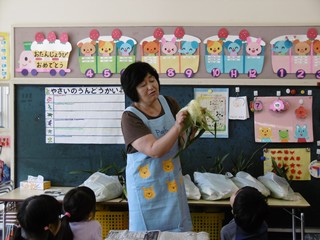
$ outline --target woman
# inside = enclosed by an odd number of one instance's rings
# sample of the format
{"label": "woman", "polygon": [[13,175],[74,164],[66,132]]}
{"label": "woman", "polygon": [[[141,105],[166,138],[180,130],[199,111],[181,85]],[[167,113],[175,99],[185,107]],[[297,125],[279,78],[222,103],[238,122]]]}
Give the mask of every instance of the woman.
{"label": "woman", "polygon": [[160,87],[159,76],[155,69],[147,63],[143,62],[135,62],[127,67],[121,76],[121,84],[125,94],[132,100],[131,106],[127,107],[122,116],[121,126],[126,146],[127,157],[126,178],[129,208],[129,231],[136,231],[157,230],[166,231],[174,231],[179,232],[192,230],[192,224],[183,181],[180,161],[178,157],[173,159],[179,148],[178,141],[183,129],[184,123],[188,113],[184,111],[179,112],[179,107],[176,101],[170,97],[165,97],[159,94]]}

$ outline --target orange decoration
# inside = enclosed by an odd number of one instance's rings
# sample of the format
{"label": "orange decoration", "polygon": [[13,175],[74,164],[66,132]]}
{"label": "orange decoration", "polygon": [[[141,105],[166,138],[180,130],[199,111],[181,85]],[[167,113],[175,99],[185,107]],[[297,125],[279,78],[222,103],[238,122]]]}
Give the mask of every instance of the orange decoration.
{"label": "orange decoration", "polygon": [[305,119],[307,116],[307,110],[302,106],[298,107],[295,111],[296,117],[301,119]]}

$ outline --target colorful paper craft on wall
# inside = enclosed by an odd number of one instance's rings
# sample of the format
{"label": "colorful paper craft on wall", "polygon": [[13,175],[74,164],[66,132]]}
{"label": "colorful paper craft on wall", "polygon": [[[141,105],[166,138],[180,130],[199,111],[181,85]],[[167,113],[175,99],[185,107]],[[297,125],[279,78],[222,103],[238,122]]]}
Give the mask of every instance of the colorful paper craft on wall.
{"label": "colorful paper craft on wall", "polygon": [[305,35],[283,35],[275,38],[271,40],[270,45],[271,43],[272,55],[271,53],[273,71],[281,78],[285,77],[289,73],[295,73],[297,78],[301,79],[305,78],[306,74],[309,73],[315,74],[316,79],[320,79],[320,37],[317,32],[316,28],[310,28]]}
{"label": "colorful paper craft on wall", "polygon": [[[229,88],[194,88],[194,98],[199,100],[201,105],[209,110],[216,121],[216,138],[228,138],[228,132],[229,134],[228,125],[228,120],[229,110],[228,108],[229,104],[228,100],[229,100]],[[201,137],[208,137],[210,138],[215,137],[211,133],[205,132]],[[210,128],[214,129],[214,123],[208,118],[208,124]]]}
{"label": "colorful paper craft on wall", "polygon": [[255,142],[277,142],[281,143],[294,142],[298,143],[313,142],[313,131],[312,108],[312,96],[289,96],[287,97],[259,97],[255,98],[254,103],[260,106],[260,110],[254,111]]}
{"label": "colorful paper craft on wall", "polygon": [[200,56],[200,46],[201,40],[197,37],[185,34],[183,27],[177,27],[174,34],[164,34],[164,31],[160,28],[156,28],[153,35],[145,38],[140,41],[141,57],[143,62],[147,62],[153,66],[159,73],[166,73],[168,77],[174,77],[178,73],[184,73],[187,78],[191,78],[198,71]]}
{"label": "colorful paper craft on wall", "polygon": [[264,162],[264,173],[273,171],[272,160],[273,158],[279,168],[283,168],[287,170],[287,175],[288,179],[293,180],[309,180],[311,179],[309,171],[309,166],[311,157],[310,156],[310,149],[302,148],[291,148],[287,149],[265,149],[264,152],[265,161]]}
{"label": "colorful paper craft on wall", "polygon": [[10,64],[9,58],[10,54],[9,49],[9,40],[8,33],[0,32],[0,71],[1,75],[0,76],[0,80],[8,80],[10,77],[10,73],[9,62]]}
{"label": "colorful paper craft on wall", "polygon": [[35,36],[35,41],[29,42],[24,42],[24,51],[20,52],[19,62],[19,66],[16,70],[16,72],[21,72],[22,76],[27,76],[30,72],[34,77],[39,73],[47,73],[49,72],[51,76],[55,76],[58,72],[60,76],[65,76],[68,72],[72,71],[68,67],[69,58],[72,47],[69,41],[68,35],[66,32],[62,33],[58,39],[54,32],[49,32],[46,39],[44,33],[38,32]]}
{"label": "colorful paper craft on wall", "polygon": [[229,35],[227,28],[221,28],[217,35],[209,37],[204,40],[205,48],[205,58],[206,70],[214,77],[219,77],[223,73],[228,73],[231,78],[235,78],[239,76],[239,74],[246,73],[249,78],[256,78],[262,71],[264,63],[264,56],[265,42],[260,38],[252,37],[246,29],[240,31],[239,35]]}
{"label": "colorful paper craft on wall", "polygon": [[103,77],[107,78],[111,77],[115,73],[121,73],[127,66],[136,61],[136,40],[132,38],[127,36],[123,36],[120,29],[113,29],[111,36],[101,36],[98,30],[92,29],[90,33],[89,37],[81,40],[77,42],[78,50],[78,56],[80,67],[80,71],[86,75],[86,77],[90,78],[94,77],[96,73],[102,74]]}

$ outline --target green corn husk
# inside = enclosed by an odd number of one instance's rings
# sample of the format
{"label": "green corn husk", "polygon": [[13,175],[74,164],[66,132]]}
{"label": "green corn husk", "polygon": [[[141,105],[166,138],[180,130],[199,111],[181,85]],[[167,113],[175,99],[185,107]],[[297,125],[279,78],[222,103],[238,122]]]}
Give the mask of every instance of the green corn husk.
{"label": "green corn husk", "polygon": [[[184,129],[181,131],[185,132],[186,136],[181,149],[180,149],[174,157],[176,157],[180,155],[182,151],[183,151],[188,147],[196,140],[202,136],[206,131],[209,132],[215,136],[216,136],[216,121],[208,110],[200,105],[200,102],[197,100],[192,100],[188,103],[189,104],[179,111],[183,111],[187,110],[189,114],[184,123],[185,125]],[[213,129],[209,128],[207,120],[210,119],[214,122],[214,127]],[[197,130],[194,136],[192,138],[192,134],[193,136],[195,130]]]}

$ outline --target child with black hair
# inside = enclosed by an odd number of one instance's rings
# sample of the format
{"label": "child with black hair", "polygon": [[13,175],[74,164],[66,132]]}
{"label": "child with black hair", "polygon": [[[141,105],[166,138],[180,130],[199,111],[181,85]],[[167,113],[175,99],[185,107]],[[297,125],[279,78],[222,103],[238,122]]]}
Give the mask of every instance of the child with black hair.
{"label": "child with black hair", "polygon": [[61,230],[59,234],[59,238],[65,240],[102,240],[102,228],[100,223],[94,219],[96,208],[96,198],[93,190],[85,186],[81,186],[72,189],[67,192],[63,200],[63,204],[64,216],[61,223]]}
{"label": "child with black hair", "polygon": [[59,239],[56,236],[60,228],[61,205],[54,197],[46,195],[39,195],[30,197],[23,201],[23,202],[19,208],[17,215],[17,219],[20,225],[15,232],[13,239],[16,240],[21,240],[25,239],[30,240],[50,240]]}
{"label": "child with black hair", "polygon": [[230,199],[230,203],[232,208],[232,212],[235,217],[230,222],[221,229],[221,240],[268,240],[268,227],[265,221],[268,213],[268,209],[267,198],[260,193],[257,189],[252,187],[247,186],[238,190]]}

